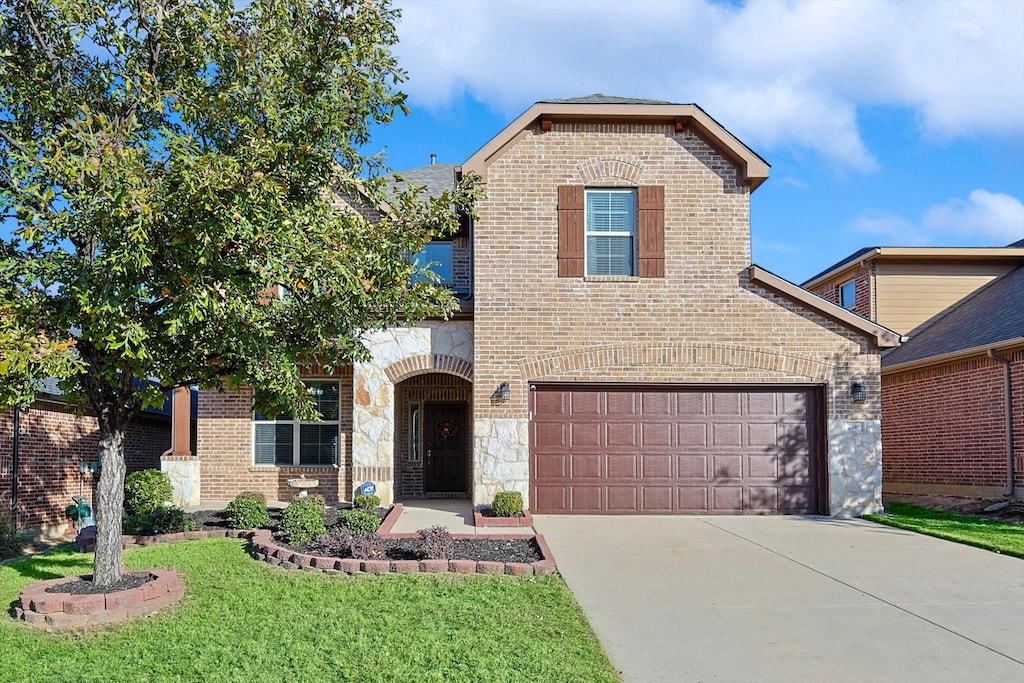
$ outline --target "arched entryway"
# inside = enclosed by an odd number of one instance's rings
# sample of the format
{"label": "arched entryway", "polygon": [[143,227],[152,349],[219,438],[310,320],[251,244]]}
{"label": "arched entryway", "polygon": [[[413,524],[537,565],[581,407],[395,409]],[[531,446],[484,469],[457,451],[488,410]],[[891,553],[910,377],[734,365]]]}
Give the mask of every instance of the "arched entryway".
{"label": "arched entryway", "polygon": [[406,378],[395,385],[395,494],[397,500],[425,498],[469,498],[472,478],[472,383],[461,377],[441,372],[430,372]]}

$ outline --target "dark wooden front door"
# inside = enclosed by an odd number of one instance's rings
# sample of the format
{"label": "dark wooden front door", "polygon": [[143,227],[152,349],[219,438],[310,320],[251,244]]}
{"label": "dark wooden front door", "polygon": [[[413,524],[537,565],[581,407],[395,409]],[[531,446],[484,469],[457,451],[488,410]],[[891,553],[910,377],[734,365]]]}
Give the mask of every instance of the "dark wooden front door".
{"label": "dark wooden front door", "polygon": [[425,407],[425,417],[423,431],[424,453],[424,492],[429,493],[466,493],[467,450],[466,403],[427,403]]}

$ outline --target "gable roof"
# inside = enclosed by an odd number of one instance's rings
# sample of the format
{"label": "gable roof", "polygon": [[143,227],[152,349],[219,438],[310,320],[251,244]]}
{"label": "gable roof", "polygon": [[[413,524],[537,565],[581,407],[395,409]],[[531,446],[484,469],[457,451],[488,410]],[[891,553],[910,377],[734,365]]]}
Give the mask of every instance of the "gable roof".
{"label": "gable roof", "polygon": [[899,348],[888,352],[881,357],[883,370],[919,363],[927,359],[946,358],[962,352],[976,352],[996,347],[1005,342],[1012,344],[1024,342],[1024,267],[1020,266],[977,291],[949,309],[926,327],[914,335]]}
{"label": "gable roof", "polygon": [[681,104],[595,94],[578,98],[537,102],[495,136],[469,158],[462,166],[462,171],[477,173],[486,184],[488,167],[514,142],[539,120],[620,119],[675,122],[678,131],[690,127],[741,167],[743,178],[753,191],[768,178],[770,165],[695,104]]}
{"label": "gable roof", "polygon": [[892,330],[856,314],[792,283],[759,266],[753,264],[746,269],[751,281],[773,290],[790,300],[802,305],[865,335],[872,338],[879,348],[890,348],[899,346],[901,339],[900,335]]}
{"label": "gable roof", "polygon": [[800,287],[811,288],[859,263],[891,258],[901,260],[940,261],[938,260],[959,261],[975,259],[982,260],[1018,260],[1024,264],[1024,240],[1004,247],[901,247],[881,246],[865,247],[844,258],[803,282]]}

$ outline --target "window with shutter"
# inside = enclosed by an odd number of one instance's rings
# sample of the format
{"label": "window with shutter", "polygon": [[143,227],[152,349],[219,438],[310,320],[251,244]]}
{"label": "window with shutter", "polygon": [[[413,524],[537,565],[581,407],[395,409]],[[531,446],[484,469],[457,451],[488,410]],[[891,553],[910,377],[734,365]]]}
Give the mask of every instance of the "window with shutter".
{"label": "window with shutter", "polygon": [[596,189],[586,191],[585,219],[586,229],[586,274],[591,276],[612,275],[636,275],[635,256],[635,247],[637,216],[636,193],[631,189]]}
{"label": "window with shutter", "polygon": [[315,466],[320,465],[327,466],[336,464],[339,444],[339,410],[340,404],[339,383],[331,381],[307,381],[306,385],[313,397],[322,420],[314,422],[296,422],[291,414],[268,416],[258,413],[254,414],[253,442],[254,446],[254,463],[258,465],[290,466],[294,465]]}

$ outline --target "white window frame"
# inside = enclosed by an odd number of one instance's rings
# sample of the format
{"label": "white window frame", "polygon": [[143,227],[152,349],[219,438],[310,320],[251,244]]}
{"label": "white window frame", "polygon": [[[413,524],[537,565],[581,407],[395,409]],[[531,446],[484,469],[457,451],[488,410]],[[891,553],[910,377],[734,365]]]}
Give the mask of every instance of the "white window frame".
{"label": "white window frame", "polygon": [[[635,188],[595,188],[585,188],[584,205],[584,277],[636,277],[638,273],[638,232],[639,212],[637,192]],[[587,197],[593,193],[601,193],[628,194],[633,197],[633,220],[632,229],[628,231],[591,231]],[[630,247],[631,255],[630,272],[625,274],[594,274],[590,272],[589,242],[591,237],[630,237]]]}
{"label": "white window frame", "polygon": [[[842,307],[846,309],[851,310],[856,307],[857,287],[856,280],[854,279],[845,282],[839,286],[839,302]],[[848,286],[851,286],[852,296],[852,301],[848,302],[844,302],[845,296],[845,291]]]}
{"label": "white window frame", "polygon": [[[338,466],[340,439],[340,419],[341,415],[340,394],[340,383],[330,378],[308,378],[303,381],[309,383],[332,383],[338,385],[339,393],[339,414],[337,420],[298,421],[294,419],[257,419],[257,413],[253,412],[251,434],[252,451],[251,455],[253,466],[260,467],[272,467],[333,468]],[[292,462],[288,464],[272,463],[256,463],[256,429],[258,425],[280,425],[278,424],[292,425]],[[301,442],[301,429],[302,425],[334,425],[338,436],[337,444],[332,463],[314,463],[304,464],[300,462]]]}

